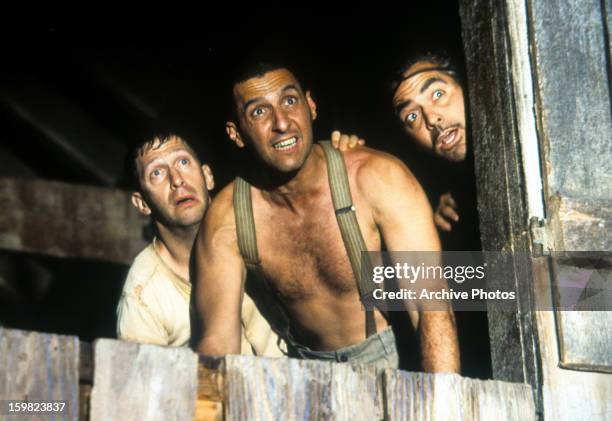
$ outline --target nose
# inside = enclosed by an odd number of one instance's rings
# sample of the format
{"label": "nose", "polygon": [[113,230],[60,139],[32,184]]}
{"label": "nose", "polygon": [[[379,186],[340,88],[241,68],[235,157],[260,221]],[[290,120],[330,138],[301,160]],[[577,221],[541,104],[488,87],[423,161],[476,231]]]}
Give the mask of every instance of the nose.
{"label": "nose", "polygon": [[275,109],[273,116],[273,130],[277,132],[283,133],[288,130],[290,124],[290,120],[287,114],[284,110],[280,109]]}
{"label": "nose", "polygon": [[171,169],[170,172],[170,180],[171,186],[175,189],[183,185],[184,184],[184,180],[181,173],[176,169]]}
{"label": "nose", "polygon": [[434,108],[426,108],[428,109],[423,109],[423,115],[427,128],[430,130],[439,125],[439,124],[442,120],[442,117],[440,113]]}

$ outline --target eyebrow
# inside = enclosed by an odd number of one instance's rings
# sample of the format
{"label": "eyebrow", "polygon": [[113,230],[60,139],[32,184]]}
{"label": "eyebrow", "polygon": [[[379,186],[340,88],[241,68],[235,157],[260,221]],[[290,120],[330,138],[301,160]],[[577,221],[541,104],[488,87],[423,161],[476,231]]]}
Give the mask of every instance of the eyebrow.
{"label": "eyebrow", "polygon": [[[254,103],[259,101],[263,99],[263,97],[257,97],[247,101],[243,106],[243,112],[247,113],[246,112],[247,108]],[[289,84],[282,88],[281,93],[284,93],[289,90],[295,90],[299,92],[299,91],[298,87],[294,84]]]}
{"label": "eyebrow", "polygon": [[[143,167],[143,172],[148,172],[149,167],[155,164],[159,161],[163,161],[161,157],[157,157],[152,160],[148,161]],[[184,148],[180,148],[172,151],[167,154],[166,156],[173,156],[185,152],[191,155],[191,154],[188,150]]]}
{"label": "eyebrow", "polygon": [[422,86],[419,91],[420,93],[424,93],[433,83],[437,82],[441,82],[445,84],[447,83],[442,79],[434,76],[426,80]]}
{"label": "eyebrow", "polygon": [[[420,94],[424,93],[432,84],[436,82],[440,82],[446,84],[446,82],[442,79],[438,77],[434,76],[427,79],[424,83],[419,90]],[[407,100],[398,104],[395,108],[396,114],[400,114],[403,109],[411,104],[412,100]]]}

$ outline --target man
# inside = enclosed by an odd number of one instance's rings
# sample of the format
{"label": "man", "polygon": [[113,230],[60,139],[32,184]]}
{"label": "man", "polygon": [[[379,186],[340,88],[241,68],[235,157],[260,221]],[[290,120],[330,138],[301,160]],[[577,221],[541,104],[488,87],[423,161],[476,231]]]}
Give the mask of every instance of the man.
{"label": "man", "polygon": [[[434,216],[434,222],[441,231],[442,244],[445,250],[481,250],[473,168],[468,155],[467,128],[464,95],[458,71],[445,54],[434,54],[428,53],[415,55],[404,64],[393,84],[393,106],[403,128],[419,147],[440,158],[447,164],[441,172],[444,185]],[[476,312],[456,312],[459,334],[463,373],[470,376],[491,378],[490,351],[486,313]]]}
{"label": "man", "polygon": [[[448,179],[468,180],[457,189],[469,192],[461,197],[463,216],[468,223],[462,231],[460,240],[448,238],[448,245],[454,249],[481,250],[476,228],[477,218],[474,205],[466,202],[476,203],[473,193],[473,176],[465,164],[467,151],[467,133],[463,89],[456,69],[447,56],[428,53],[421,55],[416,55],[403,66],[393,84],[393,106],[404,130],[415,142],[419,147],[451,163],[448,167]],[[460,219],[457,200],[461,193],[447,191],[440,196],[434,216],[434,220],[439,229],[445,232],[450,232]]]}
{"label": "man", "polygon": [[[246,274],[246,263],[258,269],[288,320],[290,330],[285,333],[290,346],[290,356],[373,365],[378,368],[397,367],[398,358],[393,333],[382,314],[375,310],[371,326],[366,321],[355,279],[334,211],[325,156],[321,146],[313,144],[312,122],[317,116],[316,105],[308,91],[304,92],[292,72],[284,65],[262,65],[234,80],[233,91],[235,115],[226,125],[228,136],[238,147],[247,149],[256,162],[254,171],[245,175],[250,202],[235,202],[236,188],[246,183],[238,178],[222,190],[211,205],[195,244],[196,309],[203,326],[197,352],[213,355],[235,353],[239,349],[240,307]],[[401,162],[389,155],[366,148],[357,148],[344,153],[353,207],[336,210],[336,214],[356,211],[356,218],[367,250],[380,251],[383,239],[388,250],[440,250],[439,242],[432,220],[431,209],[418,182]],[[412,312],[411,318],[420,340],[421,362],[423,370],[456,372],[459,368],[456,335],[452,310],[448,307],[443,311]],[[244,223],[249,217],[246,209],[252,209],[250,243],[244,241]],[[378,332],[367,337],[368,324]]]}
{"label": "man", "polygon": [[[137,256],[130,269],[117,310],[118,316],[117,334],[120,339],[169,346],[187,346],[190,339],[190,316],[189,311],[191,288],[189,277],[189,265],[191,249],[202,219],[210,202],[209,192],[214,186],[213,174],[207,164],[202,165],[193,150],[183,138],[170,133],[153,136],[137,147],[133,161],[138,188],[132,195],[132,204],[144,215],[151,217],[157,234],[152,243]],[[278,339],[249,298],[245,297],[242,307],[241,332],[240,353],[270,356],[282,356]]]}

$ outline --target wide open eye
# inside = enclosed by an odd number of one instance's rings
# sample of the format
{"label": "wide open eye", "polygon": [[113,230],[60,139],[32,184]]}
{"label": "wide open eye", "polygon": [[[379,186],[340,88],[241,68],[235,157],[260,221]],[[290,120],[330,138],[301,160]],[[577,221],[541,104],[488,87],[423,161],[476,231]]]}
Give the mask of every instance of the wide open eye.
{"label": "wide open eye", "polygon": [[258,118],[262,116],[265,112],[264,108],[260,107],[257,107],[251,111],[251,116],[255,118]]}
{"label": "wide open eye", "polygon": [[413,112],[412,112],[408,114],[405,119],[407,123],[411,124],[415,122],[418,116],[417,113]]}
{"label": "wide open eye", "polygon": [[154,168],[150,173],[149,177],[152,182],[156,183],[160,181],[164,178],[165,174],[165,172],[163,168]]}
{"label": "wide open eye", "polygon": [[440,98],[444,95],[444,92],[442,90],[438,89],[436,89],[433,94],[433,99],[436,100]]}

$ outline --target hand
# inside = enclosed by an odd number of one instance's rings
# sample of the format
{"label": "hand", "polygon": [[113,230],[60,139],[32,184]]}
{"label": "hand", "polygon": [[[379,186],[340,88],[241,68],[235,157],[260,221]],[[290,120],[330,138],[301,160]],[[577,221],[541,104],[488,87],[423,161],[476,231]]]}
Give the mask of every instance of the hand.
{"label": "hand", "polygon": [[365,140],[359,138],[355,135],[350,135],[343,134],[339,131],[332,131],[331,139],[332,145],[337,149],[341,151],[345,151],[356,147],[365,145]]}
{"label": "hand", "polygon": [[437,227],[443,231],[450,232],[452,229],[452,222],[459,222],[459,215],[457,212],[457,205],[450,192],[446,193],[441,195],[434,216],[434,221]]}

